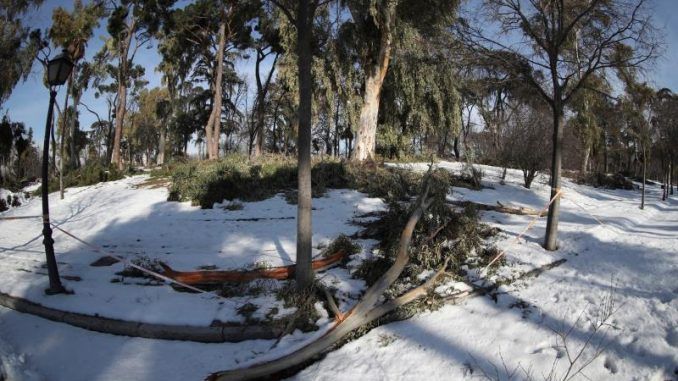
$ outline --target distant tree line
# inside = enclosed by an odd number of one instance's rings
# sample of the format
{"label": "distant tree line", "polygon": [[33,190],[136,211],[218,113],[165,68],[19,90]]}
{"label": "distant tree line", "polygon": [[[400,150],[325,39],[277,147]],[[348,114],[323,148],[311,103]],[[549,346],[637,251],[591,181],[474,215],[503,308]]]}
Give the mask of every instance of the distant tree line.
{"label": "distant tree line", "polygon": [[[676,118],[678,96],[667,89],[653,89],[642,79],[641,70],[650,68],[661,42],[644,0],[580,0],[562,1],[484,0],[461,7],[458,0],[197,0],[185,4],[170,0],[76,0],[72,8],[55,8],[50,29],[42,32],[23,27],[21,19],[42,2],[36,0],[10,3],[2,11],[3,42],[0,102],[5,102],[14,86],[27,74],[34,57],[53,49],[65,48],[76,65],[57,113],[54,136],[60,140],[52,152],[53,171],[62,175],[89,163],[118,167],[161,165],[188,156],[193,144],[200,159],[214,160],[229,152],[247,153],[252,159],[268,153],[299,156],[300,209],[310,213],[310,155],[346,157],[356,162],[434,155],[522,169],[526,188],[541,170],[550,172],[553,197],[561,187],[562,168],[584,172],[621,172],[628,176],[651,177],[667,182],[667,193],[673,191],[678,136]],[[557,199],[550,209],[545,247],[555,250],[559,204]],[[99,25],[106,25],[105,44],[90,60],[84,50]],[[154,68],[140,66],[138,56],[143,49],[158,49],[161,59]],[[105,113],[83,102],[86,91],[105,101]],[[149,69],[162,74],[162,86],[150,89],[145,77]],[[80,126],[81,113],[89,113],[97,119],[91,126]],[[253,65],[252,79],[236,69],[241,64]]]}

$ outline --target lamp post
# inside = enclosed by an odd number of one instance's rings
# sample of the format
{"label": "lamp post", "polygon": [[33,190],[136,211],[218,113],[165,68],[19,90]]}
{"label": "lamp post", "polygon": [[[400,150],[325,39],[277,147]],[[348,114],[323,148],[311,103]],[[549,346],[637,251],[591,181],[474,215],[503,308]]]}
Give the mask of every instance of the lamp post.
{"label": "lamp post", "polygon": [[43,148],[42,171],[42,200],[43,222],[43,243],[45,247],[46,259],[49,281],[49,287],[45,291],[46,294],[51,295],[67,292],[61,283],[54,252],[52,233],[49,216],[49,202],[48,198],[49,188],[48,168],[49,154],[49,145],[50,129],[52,122],[54,105],[56,97],[56,87],[64,84],[68,78],[74,66],[65,49],[64,51],[49,61],[47,65],[47,78],[50,89],[50,96]]}

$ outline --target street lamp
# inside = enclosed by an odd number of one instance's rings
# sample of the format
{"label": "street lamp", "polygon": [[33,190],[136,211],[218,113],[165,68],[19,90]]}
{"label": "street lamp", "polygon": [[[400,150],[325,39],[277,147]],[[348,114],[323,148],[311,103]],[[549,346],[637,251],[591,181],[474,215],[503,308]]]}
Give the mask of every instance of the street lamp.
{"label": "street lamp", "polygon": [[50,89],[50,97],[43,148],[42,171],[42,200],[43,222],[43,243],[45,247],[46,258],[49,280],[49,287],[44,292],[49,295],[68,292],[61,283],[54,252],[52,233],[49,216],[49,204],[48,195],[49,185],[48,172],[50,128],[52,123],[54,105],[56,97],[56,87],[64,84],[70,75],[74,65],[65,49],[60,54],[48,61],[47,68],[47,79]]}

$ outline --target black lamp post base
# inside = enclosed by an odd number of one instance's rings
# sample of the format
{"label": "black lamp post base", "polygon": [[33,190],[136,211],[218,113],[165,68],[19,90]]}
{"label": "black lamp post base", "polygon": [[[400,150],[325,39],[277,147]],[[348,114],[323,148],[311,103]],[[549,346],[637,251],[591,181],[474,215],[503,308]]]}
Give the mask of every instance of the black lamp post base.
{"label": "black lamp post base", "polygon": [[50,287],[48,288],[44,291],[46,295],[51,295],[64,294],[69,295],[74,293],[62,286],[57,286],[59,287]]}

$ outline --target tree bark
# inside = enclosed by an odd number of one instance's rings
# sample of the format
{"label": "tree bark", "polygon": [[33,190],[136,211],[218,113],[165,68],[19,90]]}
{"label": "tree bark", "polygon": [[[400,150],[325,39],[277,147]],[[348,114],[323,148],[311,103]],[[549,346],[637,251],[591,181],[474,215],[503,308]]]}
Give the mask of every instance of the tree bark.
{"label": "tree bark", "polygon": [[158,152],[157,161],[156,159],[157,165],[163,165],[164,163],[165,150],[166,142],[166,132],[167,128],[166,123],[166,118],[163,117],[160,128],[160,134]]}
{"label": "tree bark", "polygon": [[312,251],[312,193],[311,170],[311,129],[312,107],[312,74],[311,70],[312,60],[311,41],[313,14],[310,0],[299,0],[296,13],[297,33],[297,42],[299,90],[299,107],[298,116],[299,120],[297,148],[298,160],[298,202],[297,225],[297,270],[295,274],[298,289],[305,289],[311,285],[313,278],[313,272],[311,267]]}
{"label": "tree bark", "polygon": [[68,81],[64,103],[64,109],[62,113],[62,117],[60,129],[60,149],[59,172],[59,177],[60,199],[64,199],[64,185],[63,181],[65,148],[65,136],[67,132],[66,128],[68,121],[68,104],[70,93],[72,86],[72,81],[73,75],[72,72],[68,79]]}
{"label": "tree bark", "polygon": [[119,48],[118,89],[117,106],[115,124],[115,132],[113,145],[112,164],[116,164],[119,170],[123,170],[123,164],[121,152],[121,141],[124,123],[124,118],[126,113],[127,83],[129,74],[128,71],[128,58],[130,45],[136,29],[136,21],[133,17],[127,29],[127,37],[121,43]]}
{"label": "tree bark", "polygon": [[584,149],[582,164],[581,171],[582,174],[586,174],[588,172],[588,168],[590,153],[591,149],[588,145],[588,143],[586,143],[586,147]]}
{"label": "tree bark", "polygon": [[353,159],[356,161],[363,161],[369,159],[373,160],[376,146],[376,134],[381,91],[384,79],[386,75],[390,59],[392,47],[392,30],[393,26],[396,1],[393,1],[383,6],[383,22],[379,50],[376,59],[366,66],[365,92],[364,93],[356,139],[355,148],[353,152]]}
{"label": "tree bark", "polygon": [[455,157],[458,161],[460,159],[459,142],[459,136],[455,136],[454,141],[453,148]]}
{"label": "tree bark", "polygon": [[78,168],[80,163],[76,141],[78,127],[77,126],[78,105],[80,101],[80,96],[73,96],[73,116],[70,120],[70,132],[71,136],[70,155],[70,165],[71,169]]}
{"label": "tree bark", "polygon": [[670,165],[669,174],[669,193],[670,195],[674,195],[674,189],[673,185],[674,181],[674,170],[675,172],[674,162],[672,158]]}
{"label": "tree bark", "polygon": [[640,210],[644,209],[645,199],[646,177],[647,158],[645,146],[643,144],[643,153],[642,174],[642,190],[641,201]]}
{"label": "tree bark", "polygon": [[[553,113],[553,139],[551,178],[551,198],[555,197],[561,188],[562,140],[564,120],[563,106],[560,100],[560,89],[556,89],[555,99],[552,107]],[[546,233],[544,246],[546,250],[552,251],[557,250],[557,234],[560,206],[560,197],[557,197],[551,204],[548,211]]]}
{"label": "tree bark", "polygon": [[264,150],[265,132],[265,117],[266,99],[278,57],[277,52],[276,54],[270,70],[267,75],[266,79],[262,82],[260,70],[260,64],[268,54],[265,54],[261,48],[257,52],[257,59],[255,65],[255,76],[257,87],[257,89],[255,135],[255,145],[252,153],[255,158],[263,154]]}
{"label": "tree bark", "polygon": [[225,43],[225,35],[226,23],[222,20],[219,26],[219,38],[217,54],[217,60],[216,77],[214,85],[214,97],[212,113],[208,122],[206,129],[206,134],[209,130],[207,137],[208,156],[211,161],[219,158],[219,146],[221,130],[221,113],[223,100],[222,97],[223,67]]}

